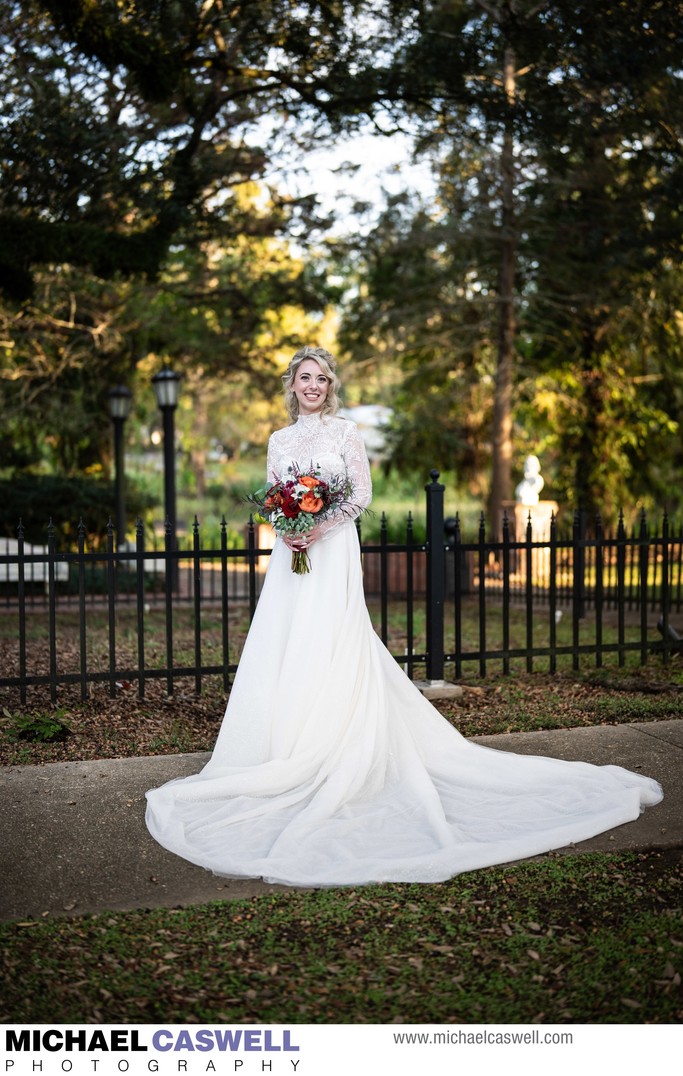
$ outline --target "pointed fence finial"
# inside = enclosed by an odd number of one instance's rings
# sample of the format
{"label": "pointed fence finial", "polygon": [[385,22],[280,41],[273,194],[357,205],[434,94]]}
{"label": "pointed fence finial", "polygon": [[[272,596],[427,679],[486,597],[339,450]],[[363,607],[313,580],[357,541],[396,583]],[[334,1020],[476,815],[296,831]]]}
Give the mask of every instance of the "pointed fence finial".
{"label": "pointed fence finial", "polygon": [[645,508],[642,508],[640,514],[640,535],[641,539],[646,538],[648,529]]}
{"label": "pointed fence finial", "polygon": [[620,508],[619,513],[617,533],[618,538],[622,538],[625,537],[625,529],[624,516],[623,509]]}

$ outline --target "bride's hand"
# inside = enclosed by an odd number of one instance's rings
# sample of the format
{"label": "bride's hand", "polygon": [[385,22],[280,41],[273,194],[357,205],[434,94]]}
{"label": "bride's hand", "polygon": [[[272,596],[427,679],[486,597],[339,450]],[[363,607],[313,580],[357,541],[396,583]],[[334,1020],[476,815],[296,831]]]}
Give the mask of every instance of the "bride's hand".
{"label": "bride's hand", "polygon": [[304,550],[308,548],[316,541],[319,536],[317,532],[317,528],[315,528],[306,534],[284,534],[283,539],[286,545],[293,551],[300,550]]}
{"label": "bride's hand", "polygon": [[291,551],[305,550],[310,543],[310,538],[307,534],[306,536],[297,534],[283,534],[283,540]]}

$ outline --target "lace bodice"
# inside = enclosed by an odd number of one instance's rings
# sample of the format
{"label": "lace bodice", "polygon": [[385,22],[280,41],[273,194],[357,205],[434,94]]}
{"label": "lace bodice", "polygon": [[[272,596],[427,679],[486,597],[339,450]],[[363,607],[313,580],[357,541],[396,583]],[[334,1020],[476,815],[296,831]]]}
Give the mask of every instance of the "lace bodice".
{"label": "lace bodice", "polygon": [[333,416],[322,417],[318,414],[300,416],[294,424],[274,432],[269,440],[267,459],[267,481],[273,482],[286,476],[288,468],[294,463],[303,468],[317,464],[323,476],[331,477],[345,472],[353,488],[351,511],[337,514],[320,524],[320,536],[324,537],[338,526],[355,518],[369,505],[372,497],[372,489],[369,465],[363,441],[357,426],[353,422]]}

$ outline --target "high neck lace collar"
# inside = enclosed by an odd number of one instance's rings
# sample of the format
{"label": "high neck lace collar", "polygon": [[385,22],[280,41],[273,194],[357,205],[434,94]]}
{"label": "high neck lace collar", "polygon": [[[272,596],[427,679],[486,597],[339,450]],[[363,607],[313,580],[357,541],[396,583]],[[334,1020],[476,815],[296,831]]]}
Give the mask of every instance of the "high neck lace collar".
{"label": "high neck lace collar", "polygon": [[311,414],[299,414],[297,418],[297,425],[300,425],[308,427],[314,426],[322,421],[322,416],[320,412],[316,412]]}

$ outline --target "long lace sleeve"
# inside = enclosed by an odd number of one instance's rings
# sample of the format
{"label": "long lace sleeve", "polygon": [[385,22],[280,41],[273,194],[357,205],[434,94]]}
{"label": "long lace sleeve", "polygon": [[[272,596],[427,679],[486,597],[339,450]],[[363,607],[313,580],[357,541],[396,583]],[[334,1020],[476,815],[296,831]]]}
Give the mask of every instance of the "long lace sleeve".
{"label": "long lace sleeve", "polygon": [[276,452],[274,440],[272,434],[268,441],[267,456],[267,468],[266,483],[270,486],[276,481],[275,468]]}
{"label": "long lace sleeve", "polygon": [[342,452],[347,476],[352,486],[350,501],[344,512],[338,512],[320,524],[318,533],[320,538],[324,539],[339,526],[350,519],[355,520],[372,501],[372,484],[369,464],[363,440],[357,426],[349,421],[348,432],[343,441]]}

